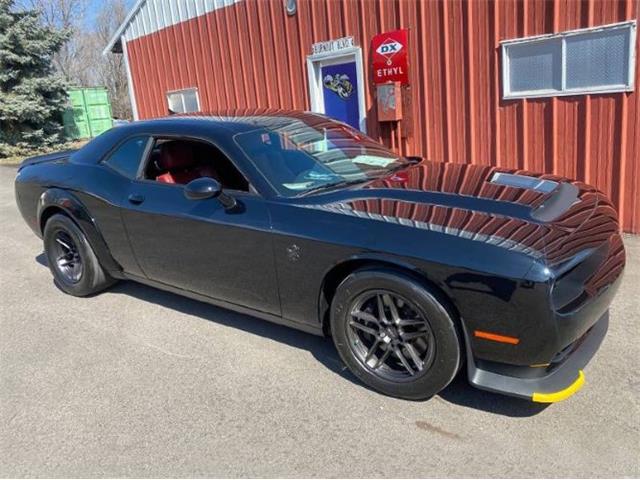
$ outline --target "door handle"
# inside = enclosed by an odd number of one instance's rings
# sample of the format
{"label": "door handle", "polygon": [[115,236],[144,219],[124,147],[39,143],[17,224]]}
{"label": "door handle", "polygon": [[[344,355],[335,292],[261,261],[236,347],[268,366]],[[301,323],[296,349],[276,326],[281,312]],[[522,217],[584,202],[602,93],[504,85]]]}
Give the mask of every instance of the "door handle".
{"label": "door handle", "polygon": [[141,204],[144,200],[144,196],[137,194],[130,194],[128,197],[129,202],[136,205]]}

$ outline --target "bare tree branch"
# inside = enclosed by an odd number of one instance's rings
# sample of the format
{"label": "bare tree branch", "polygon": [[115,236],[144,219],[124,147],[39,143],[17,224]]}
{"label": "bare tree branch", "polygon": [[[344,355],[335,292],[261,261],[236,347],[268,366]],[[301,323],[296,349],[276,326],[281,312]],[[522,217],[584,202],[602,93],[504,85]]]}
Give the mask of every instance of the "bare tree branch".
{"label": "bare tree branch", "polygon": [[83,61],[83,46],[79,43],[78,38],[82,31],[83,25],[88,4],[88,0],[23,0],[22,5],[26,8],[38,10],[43,24],[50,27],[71,32],[71,38],[54,57],[53,61],[56,68],[70,83],[81,83],[85,75],[85,70],[90,67]]}
{"label": "bare tree branch", "polygon": [[96,17],[96,27],[93,33],[93,47],[89,50],[101,58],[96,59],[96,75],[98,82],[109,90],[114,117],[123,118],[131,118],[131,108],[129,99],[125,65],[123,54],[116,54],[110,53],[106,56],[102,56],[101,52],[108,43],[114,33],[127,16],[127,6],[124,0],[114,0],[108,3],[104,3]]}
{"label": "bare tree branch", "polygon": [[37,9],[40,13],[41,21],[44,25],[71,31],[71,38],[55,56],[53,60],[56,69],[72,84],[80,86],[104,86],[108,89],[114,116],[121,118],[131,118],[131,108],[129,99],[124,58],[122,54],[110,54],[102,57],[102,51],[127,15],[127,0],[113,0],[102,2],[92,24],[86,26],[86,16],[89,5],[89,0],[22,0],[17,4],[26,9]]}

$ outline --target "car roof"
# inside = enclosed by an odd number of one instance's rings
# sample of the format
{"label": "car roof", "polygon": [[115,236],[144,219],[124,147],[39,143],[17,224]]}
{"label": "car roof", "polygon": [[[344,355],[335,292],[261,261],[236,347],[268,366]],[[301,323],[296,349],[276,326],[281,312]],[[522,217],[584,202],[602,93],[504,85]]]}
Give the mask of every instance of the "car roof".
{"label": "car roof", "polygon": [[263,128],[274,130],[299,122],[309,125],[318,125],[332,120],[323,115],[306,111],[278,109],[257,108],[253,109],[234,109],[183,114],[178,114],[147,120],[135,122],[129,125],[141,128],[161,125],[163,129],[172,123],[183,125],[188,122],[202,126],[209,124],[219,127],[223,127],[236,133]]}
{"label": "car roof", "polygon": [[95,138],[72,155],[73,163],[92,164],[100,160],[115,144],[132,135],[156,133],[161,134],[182,134],[187,133],[194,134],[224,130],[226,134],[234,134],[264,128],[274,131],[296,130],[301,123],[319,128],[328,124],[335,124],[335,121],[321,114],[303,111],[278,109],[256,108],[252,109],[239,109],[201,112],[185,114],[179,114],[158,118],[133,122],[112,128]]}

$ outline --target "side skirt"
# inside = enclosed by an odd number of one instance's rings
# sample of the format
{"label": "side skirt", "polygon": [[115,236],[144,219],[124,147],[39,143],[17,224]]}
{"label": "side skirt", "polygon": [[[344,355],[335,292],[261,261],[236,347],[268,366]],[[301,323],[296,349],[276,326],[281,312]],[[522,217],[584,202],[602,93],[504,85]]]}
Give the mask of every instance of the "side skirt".
{"label": "side skirt", "polygon": [[192,299],[226,309],[281,325],[289,327],[319,336],[324,336],[321,325],[316,326],[305,324],[287,319],[276,315],[256,310],[232,303],[217,299],[152,280],[134,275],[121,273],[120,277],[124,279],[130,280]]}

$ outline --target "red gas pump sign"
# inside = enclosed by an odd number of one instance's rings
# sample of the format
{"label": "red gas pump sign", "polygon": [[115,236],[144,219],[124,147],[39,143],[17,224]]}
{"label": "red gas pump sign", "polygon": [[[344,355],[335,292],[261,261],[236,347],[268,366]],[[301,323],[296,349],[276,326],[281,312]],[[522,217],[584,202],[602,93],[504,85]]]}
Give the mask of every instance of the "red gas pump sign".
{"label": "red gas pump sign", "polygon": [[371,49],[373,53],[373,80],[374,84],[379,84],[391,82],[399,82],[403,85],[409,84],[408,45],[408,30],[403,29],[375,35],[372,39],[371,44]]}

